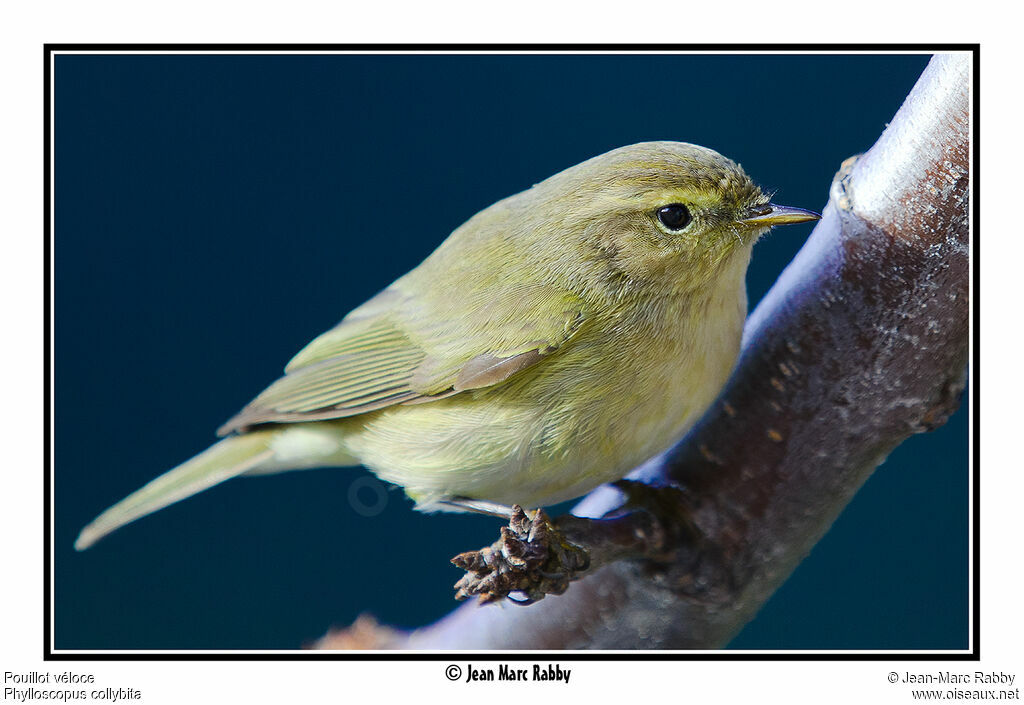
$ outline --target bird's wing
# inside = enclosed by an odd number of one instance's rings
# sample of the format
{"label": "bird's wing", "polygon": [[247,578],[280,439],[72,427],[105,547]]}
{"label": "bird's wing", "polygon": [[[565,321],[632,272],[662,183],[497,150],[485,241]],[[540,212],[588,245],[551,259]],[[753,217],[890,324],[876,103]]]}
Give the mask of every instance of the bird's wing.
{"label": "bird's wing", "polygon": [[340,324],[315,339],[288,364],[285,374],[218,430],[221,435],[260,424],[311,421],[351,416],[398,404],[424,403],[469,390],[496,385],[549,356],[575,336],[584,323],[583,306],[575,296],[549,286],[523,286],[490,293],[486,300],[470,294],[470,301],[456,301],[452,292],[437,292],[430,301],[401,291],[401,280],[348,315]]}

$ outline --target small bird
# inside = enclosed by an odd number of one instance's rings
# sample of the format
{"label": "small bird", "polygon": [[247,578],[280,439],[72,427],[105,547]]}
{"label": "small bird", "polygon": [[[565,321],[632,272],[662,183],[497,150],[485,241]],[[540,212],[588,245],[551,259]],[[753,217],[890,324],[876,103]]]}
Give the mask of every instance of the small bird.
{"label": "small bird", "polygon": [[118,527],[235,476],[319,467],[364,465],[385,481],[402,486],[419,510],[457,510],[500,505],[545,506],[577,497],[601,484],[619,479],[682,436],[717,396],[736,362],[747,308],[745,276],[754,243],[773,226],[819,219],[816,212],[773,204],[736,163],[705,147],[663,140],[625,146],[578,164],[479,212],[452,233],[425,261],[349,314],[339,324],[313,340],[289,362],[283,375],[218,430],[222,440],[109,508],[83,529],[74,546],[81,551]]}

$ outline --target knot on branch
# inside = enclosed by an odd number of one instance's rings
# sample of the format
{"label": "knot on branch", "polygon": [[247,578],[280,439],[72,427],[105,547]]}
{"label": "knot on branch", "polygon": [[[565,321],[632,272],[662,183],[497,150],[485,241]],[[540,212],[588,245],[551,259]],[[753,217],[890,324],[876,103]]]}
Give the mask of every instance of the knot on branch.
{"label": "knot on branch", "polygon": [[371,615],[362,613],[350,627],[332,629],[318,640],[304,646],[304,648],[322,650],[358,650],[373,649],[380,650],[401,648],[408,637],[407,633],[381,624]]}
{"label": "knot on branch", "polygon": [[495,602],[517,591],[526,595],[524,600],[509,598],[520,604],[532,604],[548,594],[562,594],[573,580],[590,566],[590,556],[586,550],[568,541],[555,527],[542,509],[536,509],[532,518],[518,505],[513,505],[509,525],[501,528],[501,538],[489,547],[460,554],[451,559],[451,563],[468,572],[455,584],[457,600],[477,595],[481,603]]}
{"label": "knot on branch", "polygon": [[830,201],[843,211],[851,211],[853,205],[849,191],[850,183],[850,178],[857,162],[864,155],[858,154],[850,157],[842,162],[838,171],[834,176],[830,189]]}
{"label": "knot on branch", "polygon": [[[477,595],[482,603],[498,601],[514,592],[524,593],[525,599],[512,601],[529,605],[549,594],[562,594],[573,580],[581,578],[585,572],[616,561],[644,560],[649,571],[671,573],[671,568],[681,561],[689,565],[697,560],[702,543],[683,490],[669,486],[651,486],[635,481],[623,480],[613,484],[627,497],[619,509],[599,520],[567,515],[552,522],[541,509],[531,516],[514,504],[509,525],[501,528],[501,538],[489,547],[460,554],[452,559],[452,563],[468,572],[456,584],[457,600]],[[685,562],[681,553],[692,554]]]}

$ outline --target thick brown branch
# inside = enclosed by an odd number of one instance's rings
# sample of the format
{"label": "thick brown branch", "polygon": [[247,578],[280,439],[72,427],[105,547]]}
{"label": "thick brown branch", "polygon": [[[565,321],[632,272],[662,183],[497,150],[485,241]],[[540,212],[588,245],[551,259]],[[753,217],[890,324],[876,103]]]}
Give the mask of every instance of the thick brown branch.
{"label": "thick brown branch", "polygon": [[[844,164],[833,185],[825,215],[807,243],[749,319],[739,366],[716,405],[677,447],[644,470],[645,478],[685,489],[688,514],[700,538],[698,552],[680,552],[673,561],[637,560],[613,562],[571,586],[567,592],[519,610],[467,606],[391,645],[420,649],[713,648],[725,644],[790,574],[887,454],[909,435],[940,426],[957,406],[964,385],[968,348],[969,55],[942,55],[934,58],[885,133],[867,154]],[[621,504],[619,494],[604,487],[584,501],[589,516],[601,516]]]}

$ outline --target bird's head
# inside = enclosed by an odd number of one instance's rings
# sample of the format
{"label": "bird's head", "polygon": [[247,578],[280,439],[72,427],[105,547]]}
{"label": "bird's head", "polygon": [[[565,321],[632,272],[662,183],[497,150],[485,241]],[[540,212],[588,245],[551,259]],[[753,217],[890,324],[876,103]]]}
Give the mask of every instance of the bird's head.
{"label": "bird's head", "polygon": [[703,286],[739,256],[745,269],[754,242],[773,226],[817,220],[821,216],[805,209],[774,205],[738,164],[709,149],[692,144],[662,141],[629,145],[591,159],[552,177],[536,187],[545,197],[547,210],[562,222],[549,232],[574,233],[576,250],[585,260],[604,263],[611,276],[638,286],[658,282],[680,289]]}

